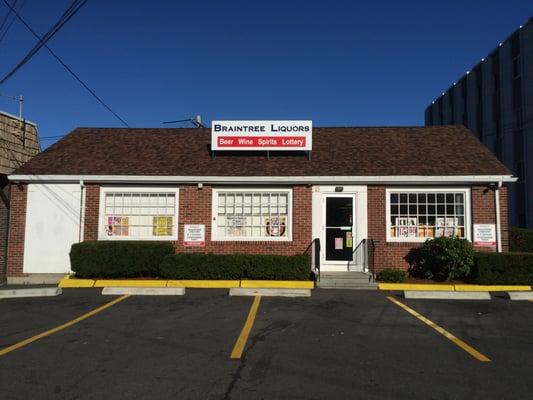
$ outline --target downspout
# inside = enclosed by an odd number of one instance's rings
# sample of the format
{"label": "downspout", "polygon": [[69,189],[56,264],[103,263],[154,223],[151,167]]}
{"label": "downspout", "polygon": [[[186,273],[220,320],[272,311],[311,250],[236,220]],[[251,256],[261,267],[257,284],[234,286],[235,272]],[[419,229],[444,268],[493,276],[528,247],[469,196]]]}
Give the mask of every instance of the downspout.
{"label": "downspout", "polygon": [[497,185],[494,191],[495,198],[496,224],[496,236],[497,248],[497,252],[500,253],[502,252],[501,233],[501,226],[500,205],[499,188],[503,187],[502,186],[502,180],[498,181]]}
{"label": "downspout", "polygon": [[79,242],[82,242],[84,237],[84,232],[85,210],[85,185],[83,180],[80,180],[80,211],[79,232]]}

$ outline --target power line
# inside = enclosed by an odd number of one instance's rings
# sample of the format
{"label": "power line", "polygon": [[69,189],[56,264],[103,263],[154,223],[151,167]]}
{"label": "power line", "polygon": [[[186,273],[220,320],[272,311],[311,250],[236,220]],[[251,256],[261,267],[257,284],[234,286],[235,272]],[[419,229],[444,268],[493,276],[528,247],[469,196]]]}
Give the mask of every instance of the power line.
{"label": "power line", "polygon": [[[0,42],[1,44],[3,40],[7,34],[10,30],[11,26],[12,26],[16,19],[16,17],[14,14],[12,18],[11,19],[11,20],[2,34],[1,34],[0,38]],[[18,11],[20,12],[25,5],[27,1],[28,0],[23,0],[23,1],[20,6]],[[9,15],[12,13],[11,8],[8,12],[8,16]],[[17,1],[15,1],[13,5],[13,9],[14,8]],[[2,29],[0,27],[0,33]],[[6,17],[6,22],[7,20],[7,15]]]}
{"label": "power line", "polygon": [[[78,81],[92,96],[112,114],[127,127],[131,126],[106,104],[83,80],[59,57],[27,23],[20,15],[19,13],[10,6],[16,16],[25,26],[38,40],[41,46],[38,48],[45,47],[54,58]],[[60,22],[63,17],[59,20],[49,32],[51,32],[58,25],[58,29],[53,32],[47,39],[49,39],[72,17],[73,13],[69,13],[71,14],[66,18],[62,24]],[[71,10],[75,3],[79,5],[79,1],[75,1],[65,12],[63,16],[67,15],[68,11]],[[88,1],[86,0],[81,0],[83,1],[77,9],[75,9],[74,13]],[[0,81],[0,85],[7,79],[5,78]],[[9,6],[6,0],[3,1]]]}
{"label": "power line", "polygon": [[[24,65],[54,36],[76,13],[88,0],[74,0],[72,4],[67,9],[60,18],[39,40],[20,62],[15,65],[10,72],[3,77],[0,81],[0,86],[4,83]],[[9,7],[11,11],[17,15],[15,9],[9,4],[7,0],[3,0],[5,4]]]}
{"label": "power line", "polygon": [[[2,22],[0,25],[0,32],[3,29],[6,23],[12,12],[11,9],[9,9]],[[14,0],[12,7],[15,7],[18,1],[19,0]]]}

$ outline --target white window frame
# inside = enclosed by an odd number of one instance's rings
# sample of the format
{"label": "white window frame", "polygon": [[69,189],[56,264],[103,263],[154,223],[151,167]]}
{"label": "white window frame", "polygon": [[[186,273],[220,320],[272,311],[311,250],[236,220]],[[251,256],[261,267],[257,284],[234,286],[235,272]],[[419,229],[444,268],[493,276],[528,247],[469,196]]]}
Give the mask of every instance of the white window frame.
{"label": "white window frame", "polygon": [[[292,188],[281,188],[277,187],[259,188],[227,188],[220,187],[212,189],[212,203],[211,226],[211,241],[223,241],[228,242],[239,241],[262,242],[288,242],[292,241],[293,223],[293,199],[292,201],[293,193]],[[287,214],[288,222],[287,226],[288,232],[286,237],[221,237],[217,235],[218,200],[218,195],[220,192],[249,193],[268,193],[272,192],[287,193],[288,197]]]}
{"label": "white window frame", "polygon": [[[171,187],[128,187],[116,186],[112,187],[106,186],[101,186],[100,189],[99,215],[98,232],[98,240],[131,240],[170,241],[178,241],[179,222],[178,218],[179,214],[179,188]],[[122,193],[166,193],[175,195],[175,204],[173,234],[169,236],[109,236],[106,231],[106,224],[104,223],[105,209],[105,197],[107,193],[113,193],[111,192]]]}
{"label": "white window frame", "polygon": [[433,239],[430,237],[397,237],[391,236],[390,209],[390,193],[393,192],[413,193],[426,192],[453,192],[455,193],[460,192],[464,193],[464,219],[465,238],[471,242],[471,190],[467,187],[440,187],[442,188],[434,187],[429,188],[421,187],[414,188],[412,187],[391,187],[386,189],[385,197],[386,195],[386,211],[385,215],[386,221],[386,236],[387,242],[422,243],[429,239]]}

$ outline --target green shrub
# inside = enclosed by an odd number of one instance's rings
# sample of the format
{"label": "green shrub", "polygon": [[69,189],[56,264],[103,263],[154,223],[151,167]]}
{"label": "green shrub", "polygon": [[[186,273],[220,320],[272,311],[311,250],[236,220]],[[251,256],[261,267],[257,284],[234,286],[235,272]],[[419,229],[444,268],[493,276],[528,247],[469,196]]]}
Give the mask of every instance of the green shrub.
{"label": "green shrub", "polygon": [[175,252],[172,242],[154,241],[90,241],[73,244],[70,253],[71,267],[78,278],[119,278],[142,277],[158,277],[160,265],[165,256]]}
{"label": "green shrub", "polygon": [[193,254],[175,254],[165,257],[160,268],[160,277],[168,279],[197,279],[202,280],[215,279],[246,279],[269,280],[306,280],[310,279],[311,270],[309,257],[303,255],[287,256],[242,254],[220,255],[212,254],[197,253]]}
{"label": "green shrub", "polygon": [[382,282],[397,283],[401,283],[405,282],[407,278],[407,274],[405,271],[391,268],[387,268],[377,273],[377,281]]}
{"label": "green shrub", "polygon": [[475,264],[470,279],[473,283],[482,284],[524,284],[529,285],[533,284],[533,253],[499,253],[477,252],[475,255]]}
{"label": "green shrub", "polygon": [[515,228],[510,228],[509,233],[509,244],[511,252],[533,252],[533,229]]}
{"label": "green shrub", "polygon": [[455,237],[439,237],[427,241],[417,250],[415,256],[413,257],[410,272],[414,276],[440,281],[450,281],[456,279],[465,279],[469,274],[474,261],[474,252],[468,240]]}

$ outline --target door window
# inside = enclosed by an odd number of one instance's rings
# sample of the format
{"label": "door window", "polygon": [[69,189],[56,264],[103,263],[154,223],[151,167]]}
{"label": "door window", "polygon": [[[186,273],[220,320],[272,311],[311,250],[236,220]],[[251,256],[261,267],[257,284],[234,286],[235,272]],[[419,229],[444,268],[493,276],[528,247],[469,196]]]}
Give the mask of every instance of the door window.
{"label": "door window", "polygon": [[326,230],[325,234],[326,260],[351,261],[353,256],[353,197],[336,197],[326,197]]}

